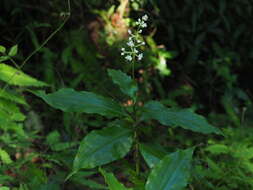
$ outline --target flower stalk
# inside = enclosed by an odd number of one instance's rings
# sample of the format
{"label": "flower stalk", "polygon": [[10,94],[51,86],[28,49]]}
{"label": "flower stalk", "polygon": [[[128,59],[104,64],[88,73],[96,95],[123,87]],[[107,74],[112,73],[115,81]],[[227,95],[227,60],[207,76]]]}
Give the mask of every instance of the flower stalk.
{"label": "flower stalk", "polygon": [[[126,42],[127,48],[121,48],[121,55],[124,56],[125,60],[131,63],[132,69],[132,77],[134,81],[135,79],[135,63],[142,60],[143,58],[143,54],[140,50],[140,47],[145,45],[145,43],[142,39],[140,35],[142,34],[143,30],[143,29],[147,27],[147,23],[148,17],[147,15],[144,15],[135,22],[136,26],[137,26],[137,30],[135,31],[128,30],[129,37],[127,43]],[[133,111],[134,125],[133,123],[134,129],[134,139],[135,143],[134,148],[135,146],[134,155],[136,175],[139,176],[140,170],[140,161],[139,142],[139,138],[137,122],[137,113],[136,109],[137,101],[137,92],[133,101]]]}

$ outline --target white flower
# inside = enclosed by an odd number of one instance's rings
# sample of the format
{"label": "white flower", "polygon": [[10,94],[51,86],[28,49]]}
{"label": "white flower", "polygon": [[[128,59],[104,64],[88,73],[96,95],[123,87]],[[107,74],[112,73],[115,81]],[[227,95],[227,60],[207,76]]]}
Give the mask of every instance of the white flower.
{"label": "white flower", "polygon": [[147,26],[147,24],[143,22],[141,25],[142,28],[146,28]]}
{"label": "white flower", "polygon": [[132,56],[128,55],[124,58],[127,59],[125,60],[132,61]]}
{"label": "white flower", "polygon": [[143,56],[143,53],[142,53],[138,55],[137,56],[138,60],[142,60]]}
{"label": "white flower", "polygon": [[130,47],[134,47],[135,45],[133,41],[131,40],[126,44]]}
{"label": "white flower", "polygon": [[148,20],[148,16],[146,15],[145,14],[142,18],[142,20],[147,21]]}
{"label": "white flower", "polygon": [[129,29],[128,30],[129,37],[128,38],[127,44],[128,48],[121,48],[121,55],[124,56],[125,60],[129,61],[131,61],[129,62],[138,60],[139,61],[143,59],[143,53],[139,52],[140,50],[139,51],[138,47],[145,45],[145,43],[140,36],[142,32],[142,29],[147,27],[147,25],[146,21],[148,20],[148,16],[146,15],[145,15],[143,16],[137,20],[136,24],[137,28],[134,32]]}

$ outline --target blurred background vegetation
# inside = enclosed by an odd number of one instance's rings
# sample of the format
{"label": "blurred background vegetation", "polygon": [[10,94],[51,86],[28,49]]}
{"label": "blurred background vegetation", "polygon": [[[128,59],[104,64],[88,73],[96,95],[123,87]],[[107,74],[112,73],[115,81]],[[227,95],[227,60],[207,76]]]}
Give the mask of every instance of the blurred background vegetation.
{"label": "blurred background vegetation", "polygon": [[[253,114],[252,106],[253,92],[252,80],[253,42],[252,12],[253,0],[221,0],[217,1],[187,0],[178,1],[168,0],[71,0],[71,15],[62,29],[23,66],[22,71],[50,85],[46,90],[50,92],[63,87],[94,91],[123,101],[126,105],[130,102],[116,91],[116,86],[111,83],[106,73],[108,67],[130,72],[130,66],[120,54],[120,48],[125,45],[130,24],[137,18],[145,14],[149,16],[149,25],[143,37],[147,45],[144,49],[144,60],[136,66],[135,73],[141,90],[140,101],[151,99],[160,100],[169,107],[188,108],[207,117],[212,124],[223,130],[224,137],[198,135],[180,129],[158,130],[156,134],[150,134],[150,139],[144,139],[152,144],[152,138],[157,139],[171,150],[192,145],[198,145],[195,158],[192,178],[188,190],[249,190],[253,189],[253,138],[252,134]],[[105,189],[102,179],[94,170],[79,173],[68,182],[63,182],[69,171],[78,141],[91,130],[104,127],[104,119],[96,115],[91,116],[76,114],[68,114],[52,109],[26,91],[23,87],[7,87],[7,88],[19,93],[26,98],[27,105],[17,106],[26,117],[24,121],[24,139],[12,133],[8,139],[5,132],[1,132],[0,145],[0,184],[19,189]],[[57,0],[46,1],[38,0],[23,1],[11,0],[0,0],[0,44],[8,48],[18,43],[18,53],[14,58],[19,65],[33,50],[37,48],[64,22],[68,15],[67,1]],[[130,158],[125,163],[111,169],[120,172],[119,178],[128,185],[142,183],[143,181],[134,177],[132,164]],[[0,82],[2,89],[6,83]],[[5,63],[14,66],[11,61]],[[148,126],[145,134],[150,132]],[[6,153],[9,160],[6,162]]]}

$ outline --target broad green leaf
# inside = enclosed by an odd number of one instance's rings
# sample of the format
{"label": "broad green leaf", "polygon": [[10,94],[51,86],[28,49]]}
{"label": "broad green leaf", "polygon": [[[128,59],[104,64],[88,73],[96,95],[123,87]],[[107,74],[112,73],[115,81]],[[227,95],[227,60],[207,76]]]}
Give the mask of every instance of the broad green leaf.
{"label": "broad green leaf", "polygon": [[0,53],[5,53],[6,52],[6,48],[5,47],[0,45]]}
{"label": "broad green leaf", "polygon": [[26,101],[25,101],[24,97],[18,94],[12,93],[2,89],[1,91],[0,89],[0,98],[3,98],[11,101],[17,103],[25,105],[27,105]]}
{"label": "broad green leaf", "polygon": [[0,157],[1,161],[5,164],[9,164],[13,162],[12,161],[8,153],[4,150],[0,148]]}
{"label": "broad green leaf", "polygon": [[92,168],[103,165],[124,157],[129,151],[131,147],[133,139],[132,138],[132,131],[128,129],[121,127],[108,127],[101,130],[95,130],[90,133],[82,140],[77,154],[74,161],[74,171],[78,171],[79,169],[86,168]]}
{"label": "broad green leaf", "polygon": [[187,181],[190,175],[191,161],[192,160],[193,148],[192,148],[184,150],[180,150],[174,153],[170,154],[166,156],[157,164],[155,166],[151,172],[146,183],[146,190],[181,190],[187,185]]}
{"label": "broad green leaf", "polygon": [[133,79],[132,81],[132,78],[121,71],[119,70],[108,69],[108,73],[109,75],[112,79],[114,83],[118,85],[123,93],[129,96],[134,99],[135,97],[135,93],[136,93],[138,89],[137,85]]}
{"label": "broad green leaf", "polygon": [[150,119],[154,119],[159,121],[162,124],[168,126],[175,127],[179,126],[185,129],[191,130],[195,132],[198,132],[206,134],[212,133],[221,134],[220,130],[209,124],[204,117],[194,113],[186,109],[180,110],[178,110],[167,108],[159,102],[155,101],[149,101],[144,107],[142,119],[146,120]]}
{"label": "broad green leaf", "polygon": [[66,88],[63,89],[61,89],[56,92],[50,94],[46,94],[44,93],[46,92],[42,91],[35,92],[36,95],[40,97],[47,103],[51,106],[55,108],[59,109],[65,112],[94,113],[99,114],[105,116],[113,117],[116,116],[124,116],[125,114],[122,107],[118,104],[112,100],[96,94],[94,93],[83,91],[78,92],[72,89]]}
{"label": "broad green leaf", "polygon": [[161,147],[155,144],[141,144],[140,146],[140,150],[142,155],[144,159],[147,163],[150,168],[152,168],[158,163],[168,154],[166,150],[165,150]]}
{"label": "broad green leaf", "polygon": [[13,45],[15,46],[12,46],[8,54],[10,57],[15,56],[17,53],[18,49],[18,45]]}
{"label": "broad green leaf", "polygon": [[0,64],[0,80],[2,80],[7,83],[11,85],[24,86],[33,86],[38,87],[47,86],[47,84],[43,82],[39,81],[36,79],[8,65],[1,63]]}
{"label": "broad green leaf", "polygon": [[132,187],[131,189],[127,188],[117,180],[117,178],[115,177],[113,173],[108,173],[104,170],[100,168],[99,170],[104,177],[105,181],[108,185],[109,186],[109,190],[132,190]]}

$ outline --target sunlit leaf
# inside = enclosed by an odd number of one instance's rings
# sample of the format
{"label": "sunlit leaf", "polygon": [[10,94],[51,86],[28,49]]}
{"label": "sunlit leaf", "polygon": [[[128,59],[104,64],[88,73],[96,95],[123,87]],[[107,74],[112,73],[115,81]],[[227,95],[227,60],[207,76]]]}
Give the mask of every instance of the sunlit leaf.
{"label": "sunlit leaf", "polygon": [[206,148],[205,149],[205,150],[210,152],[214,154],[220,154],[224,153],[225,154],[229,153],[229,151],[230,151],[228,146],[221,144],[213,144],[215,145],[210,145]]}
{"label": "sunlit leaf", "polygon": [[0,92],[0,98],[3,98],[14,102],[17,103],[25,105],[27,104],[23,96],[22,96],[18,94],[14,93],[1,89]]}
{"label": "sunlit leaf", "polygon": [[12,46],[8,54],[10,57],[15,56],[17,53],[18,49],[18,45],[13,45],[15,46]]}
{"label": "sunlit leaf", "polygon": [[47,84],[36,79],[8,65],[2,63],[2,65],[0,62],[0,80],[1,80],[11,85],[24,86],[31,86],[40,87],[47,86]]}
{"label": "sunlit leaf", "polygon": [[0,190],[10,190],[9,187],[8,187],[2,186],[4,187],[0,187]]}
{"label": "sunlit leaf", "polygon": [[0,53],[5,53],[6,52],[6,48],[5,47],[0,45]]}
{"label": "sunlit leaf", "polygon": [[1,149],[0,150],[0,157],[1,161],[5,164],[9,164],[13,162],[11,159],[9,155],[5,150]]}
{"label": "sunlit leaf", "polygon": [[10,101],[6,100],[0,98],[0,118],[5,118],[9,120],[18,121],[24,121],[25,117],[26,118],[24,114],[20,111],[19,107],[14,103]]}

